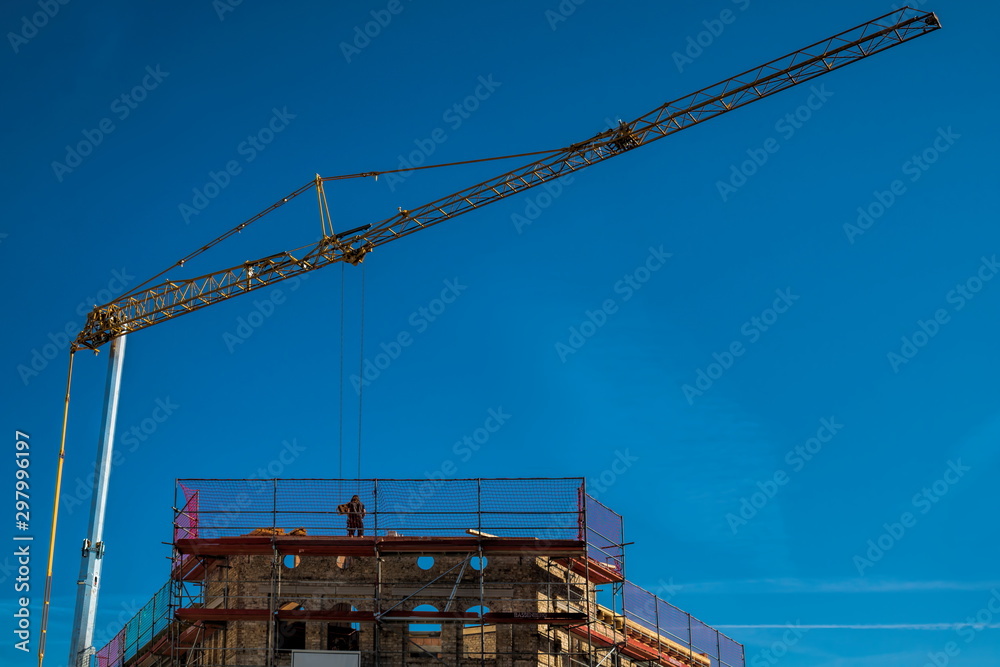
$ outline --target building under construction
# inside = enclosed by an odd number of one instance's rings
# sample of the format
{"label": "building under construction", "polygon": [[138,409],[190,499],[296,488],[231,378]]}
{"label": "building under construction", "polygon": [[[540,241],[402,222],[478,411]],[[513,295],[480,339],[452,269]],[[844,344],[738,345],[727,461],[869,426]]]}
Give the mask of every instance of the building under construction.
{"label": "building under construction", "polygon": [[[626,579],[622,518],[587,494],[582,478],[533,479],[395,480],[180,480],[177,485],[170,581],[91,661],[98,667],[191,665],[200,667],[462,665],[548,666],[659,665],[678,667],[744,667],[743,646]],[[346,505],[356,495],[365,509]]]}

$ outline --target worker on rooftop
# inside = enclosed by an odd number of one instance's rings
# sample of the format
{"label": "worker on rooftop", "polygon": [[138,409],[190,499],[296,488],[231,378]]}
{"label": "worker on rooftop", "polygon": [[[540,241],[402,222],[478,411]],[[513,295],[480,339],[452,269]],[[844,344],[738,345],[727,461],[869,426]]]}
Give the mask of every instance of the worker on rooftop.
{"label": "worker on rooftop", "polygon": [[339,513],[343,514],[347,513],[347,532],[348,536],[364,536],[364,527],[363,520],[366,513],[365,507],[360,500],[359,495],[353,495],[349,503],[342,505],[338,507]]}

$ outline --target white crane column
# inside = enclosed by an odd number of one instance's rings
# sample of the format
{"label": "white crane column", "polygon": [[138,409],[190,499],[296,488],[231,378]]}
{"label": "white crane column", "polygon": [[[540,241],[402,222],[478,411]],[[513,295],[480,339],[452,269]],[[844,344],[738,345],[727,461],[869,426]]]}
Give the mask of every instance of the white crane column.
{"label": "white crane column", "polygon": [[70,667],[89,667],[91,654],[95,651],[92,645],[104,549],[103,537],[109,480],[112,465],[114,438],[126,337],[123,335],[111,341],[101,429],[95,466],[95,476],[88,530],[82,546],[82,558],[68,665]]}

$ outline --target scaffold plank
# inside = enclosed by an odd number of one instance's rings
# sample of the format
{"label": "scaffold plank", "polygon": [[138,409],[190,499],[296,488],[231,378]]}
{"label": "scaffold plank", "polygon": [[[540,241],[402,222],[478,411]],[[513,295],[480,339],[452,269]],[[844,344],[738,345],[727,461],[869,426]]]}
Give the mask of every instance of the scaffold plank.
{"label": "scaffold plank", "polygon": [[711,661],[707,656],[695,653],[665,638],[660,638],[664,648],[668,647],[675,651],[678,655],[670,655],[659,650],[655,644],[639,641],[634,637],[624,637],[618,642],[613,636],[601,631],[605,629],[614,632],[610,627],[595,627],[591,623],[591,627],[585,626],[570,627],[570,631],[578,636],[587,640],[596,645],[607,647],[615,646],[626,656],[642,661],[651,662],[670,667],[710,667]]}
{"label": "scaffold plank", "polygon": [[573,612],[488,612],[483,614],[483,622],[488,623],[568,625],[569,624],[585,622],[587,618],[586,614]]}
{"label": "scaffold plank", "polygon": [[615,567],[598,561],[589,557],[585,560],[580,558],[560,559],[555,559],[556,563],[587,579],[591,583],[600,585],[611,583],[619,583],[624,581],[624,575]]}
{"label": "scaffold plank", "polygon": [[204,562],[197,558],[189,558],[179,560],[178,564],[174,566],[171,576],[172,579],[180,581],[193,581],[203,579],[205,572]]}
{"label": "scaffold plank", "polygon": [[597,646],[606,647],[611,647],[616,643],[614,638],[601,632],[593,627],[589,627],[585,625],[584,625],[569,628],[570,632],[582,638],[586,639],[591,643]]}
{"label": "scaffold plank", "polygon": [[584,622],[587,616],[583,613],[535,612],[488,612],[481,616],[472,612],[394,610],[380,616],[370,611],[294,610],[279,610],[273,613],[266,609],[211,609],[200,607],[177,608],[176,615],[177,620],[192,622],[251,621],[267,621],[271,619],[354,622],[373,622],[377,619],[383,621],[426,622],[459,621],[467,623],[472,622],[512,624],[541,624],[560,625]]}
{"label": "scaffold plank", "polygon": [[579,540],[540,540],[535,538],[507,537],[488,538],[476,537],[402,537],[394,536],[374,537],[285,536],[238,536],[210,538],[180,538],[174,544],[179,553],[201,556],[248,555],[265,555],[275,553],[298,555],[323,555],[374,556],[379,553],[473,553],[481,551],[493,554],[531,554],[561,556],[578,556],[586,552],[586,543]]}
{"label": "scaffold plank", "polygon": [[468,622],[478,621],[481,619],[477,613],[467,612],[435,611],[420,611],[394,610],[381,615],[380,620],[387,621],[397,621],[418,622],[458,620]]}
{"label": "scaffold plank", "polygon": [[175,546],[179,553],[203,556],[249,555],[269,555],[275,552],[301,555],[306,554],[314,554],[360,556],[375,556],[374,538],[352,537],[297,537],[259,536],[238,536],[236,537],[201,538],[183,538],[176,541]]}
{"label": "scaffold plank", "polygon": [[480,551],[496,554],[519,554],[524,553],[558,555],[575,555],[585,552],[586,545],[583,541],[566,539],[556,540],[541,540],[531,537],[473,537],[421,537],[415,538],[393,537],[380,538],[377,549],[383,553],[442,553],[446,552],[469,553]]}
{"label": "scaffold plank", "polygon": [[178,620],[191,622],[204,621],[268,621],[271,617],[271,613],[266,609],[217,609],[195,608],[178,608],[175,612],[175,616]]}

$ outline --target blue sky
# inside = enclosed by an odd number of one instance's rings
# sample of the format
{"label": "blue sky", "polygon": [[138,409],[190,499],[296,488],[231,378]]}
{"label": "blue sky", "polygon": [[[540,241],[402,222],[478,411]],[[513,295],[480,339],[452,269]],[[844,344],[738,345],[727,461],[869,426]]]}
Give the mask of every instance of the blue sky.
{"label": "blue sky", "polygon": [[[996,122],[995,6],[944,2],[920,4],[939,13],[944,29],[774,97],[582,172],[544,198],[535,190],[377,249],[361,267],[333,267],[130,336],[119,418],[119,463],[112,474],[99,631],[145,602],[165,580],[175,477],[307,476],[357,476],[359,403],[350,378],[361,359],[360,306],[364,294],[364,357],[370,360],[404,333],[412,341],[363,389],[361,476],[422,478],[452,463],[455,476],[586,476],[592,493],[625,517],[628,578],[649,589],[672,583],[670,601],[743,642],[750,665],[922,665],[955,642],[949,665],[993,666],[1000,655],[998,533],[990,490],[1000,468],[996,341],[1000,236],[995,224]],[[358,29],[387,11],[389,2],[267,4],[199,1],[170,5],[51,3],[51,18],[35,19],[45,3],[16,0],[0,9],[7,50],[0,63],[7,91],[2,132],[6,213],[0,228],[8,316],[3,354],[6,429],[31,434],[32,610],[39,617],[66,367],[65,331],[78,332],[89,307],[144,280],[314,177],[394,168],[410,156],[438,163],[561,147],[710,84],[890,11],[890,3],[641,2],[548,2],[467,3],[402,1],[374,38],[355,42]],[[338,231],[377,221],[499,173],[507,162],[330,183],[327,192]],[[169,276],[189,277],[313,242],[321,232],[310,194]],[[63,494],[85,500],[97,437],[107,355],[77,354]],[[48,665],[64,665],[86,506],[64,504],[57,540]],[[493,410],[510,416],[479,450],[462,455],[454,445],[483,426]],[[339,386],[341,288],[346,312],[343,428]],[[744,182],[732,174],[766,146],[777,146]],[[571,354],[563,348],[590,318],[603,323]],[[2,645],[4,664],[34,664],[30,656]],[[9,557],[1,574],[4,601],[14,599]],[[95,144],[78,162],[66,147]],[[954,627],[978,616],[981,630]]]}

